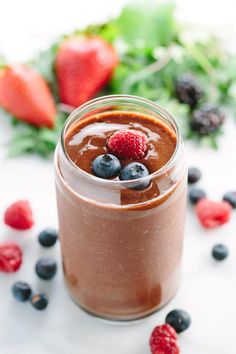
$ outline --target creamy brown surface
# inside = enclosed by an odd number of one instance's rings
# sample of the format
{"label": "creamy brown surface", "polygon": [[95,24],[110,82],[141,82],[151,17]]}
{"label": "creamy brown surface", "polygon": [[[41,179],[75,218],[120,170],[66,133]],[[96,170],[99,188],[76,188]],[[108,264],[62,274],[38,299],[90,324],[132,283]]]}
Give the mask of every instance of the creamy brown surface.
{"label": "creamy brown surface", "polygon": [[[173,191],[160,198],[157,204],[154,198],[159,195],[157,185],[153,183],[151,192],[147,190],[140,192],[127,189],[121,204],[126,204],[125,209],[106,204],[93,203],[93,194],[100,193],[91,186],[91,201],[82,198],[71,190],[57,170],[57,195],[60,233],[65,281],[74,300],[85,309],[93,314],[107,318],[124,320],[139,318],[151,313],[166,303],[174,294],[177,288],[179,280],[182,249],[186,194],[186,182],[184,178],[178,183]],[[110,114],[101,114],[92,119],[82,121],[81,125],[74,126],[66,136],[66,150],[71,159],[84,170],[91,173],[91,161],[98,155],[107,152],[105,143],[108,136],[118,129],[130,128],[144,131],[148,136],[148,151],[144,158],[140,160],[152,172],[164,165],[171,157],[175,149],[176,141],[174,133],[159,121],[136,114],[122,115]],[[148,208],[140,206],[136,211],[132,206],[128,207],[129,201],[142,202],[143,193],[150,194],[150,201]],[[129,160],[123,160],[122,165],[128,164]],[[86,127],[92,128],[89,135]]]}
{"label": "creamy brown surface", "polygon": [[[160,121],[158,122],[151,117],[145,115],[130,113],[132,112],[114,113],[109,113],[99,114],[77,123],[70,129],[66,136],[65,145],[67,153],[73,162],[82,169],[87,172],[92,174],[91,163],[98,155],[109,153],[107,146],[107,142],[110,136],[116,131],[123,129],[129,129],[141,131],[143,133],[147,136],[147,150],[145,156],[137,161],[144,164],[148,169],[150,174],[151,173],[155,172],[168,162],[171,157],[172,156],[176,146],[176,137],[173,131]],[[122,167],[133,161],[130,159],[120,159]]]}

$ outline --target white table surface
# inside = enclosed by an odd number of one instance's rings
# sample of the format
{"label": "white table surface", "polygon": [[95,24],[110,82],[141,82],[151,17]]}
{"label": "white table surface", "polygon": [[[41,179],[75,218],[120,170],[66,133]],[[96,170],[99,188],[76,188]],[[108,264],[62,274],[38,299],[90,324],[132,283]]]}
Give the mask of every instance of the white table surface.
{"label": "white table surface", "polygon": [[[156,314],[140,322],[127,325],[109,325],[98,321],[81,311],[69,298],[63,285],[61,267],[55,278],[50,282],[39,280],[34,272],[34,264],[41,255],[50,255],[60,261],[59,243],[52,249],[43,249],[36,240],[38,231],[48,226],[57,227],[57,222],[52,163],[35,156],[27,156],[14,159],[6,158],[7,144],[13,130],[5,117],[0,117],[0,216],[10,203],[18,199],[29,199],[32,204],[36,221],[35,227],[29,232],[16,232],[9,229],[1,221],[0,232],[0,242],[6,240],[14,240],[22,246],[25,254],[24,263],[19,272],[12,274],[0,273],[0,354],[7,354],[146,354],[150,353],[148,342],[151,331],[155,325],[163,323],[165,316],[171,309],[182,308],[188,311],[192,318],[192,327],[180,335],[181,354],[236,354],[235,338],[236,330],[236,216],[234,212],[231,222],[215,231],[204,231],[198,223],[191,207],[188,207],[184,253],[182,283],[176,296],[167,306]],[[79,5],[79,1],[68,0],[62,4],[57,1],[45,1],[35,2],[26,0],[18,1],[9,0],[1,6],[0,33],[0,52],[5,52],[10,60],[15,61],[24,59],[38,49],[42,48],[57,34],[116,13],[125,1],[118,0],[114,2],[104,1],[94,2],[86,0],[86,4]],[[189,165],[197,166],[203,171],[203,178],[199,184],[206,189],[210,197],[217,200],[228,190],[235,189],[236,165],[235,149],[236,123],[229,119],[225,127],[225,134],[221,139],[219,152],[201,148],[190,143],[186,144],[188,153]],[[16,303],[11,294],[11,287],[15,280],[27,280],[36,291],[44,291],[49,294],[50,304],[44,312],[37,311],[28,304]],[[199,20],[199,9],[193,1],[179,1],[179,14],[185,19],[197,22],[207,23],[204,10]],[[210,19],[210,24],[233,23],[232,10],[232,1],[224,1],[221,7],[217,5]],[[222,263],[216,263],[211,257],[211,249],[214,243],[222,242],[229,246],[230,257]],[[28,12],[20,16],[19,12],[24,6]],[[199,6],[204,5],[207,13],[207,3],[199,0]],[[224,9],[226,14],[223,20],[220,14]],[[93,13],[89,10],[93,5]]]}

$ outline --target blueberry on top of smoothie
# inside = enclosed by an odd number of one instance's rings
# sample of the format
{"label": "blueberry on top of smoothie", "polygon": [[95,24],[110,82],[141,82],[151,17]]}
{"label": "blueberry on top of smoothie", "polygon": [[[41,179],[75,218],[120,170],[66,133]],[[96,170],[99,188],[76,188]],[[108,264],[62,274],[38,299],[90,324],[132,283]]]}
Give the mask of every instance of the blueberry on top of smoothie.
{"label": "blueberry on top of smoothie", "polygon": [[[145,177],[149,175],[149,172],[147,168],[142,164],[138,162],[132,162],[124,167],[121,171],[120,176],[119,176],[121,180],[132,180],[139,179]],[[150,182],[147,178],[147,180],[141,182],[133,183],[131,186],[130,184],[130,188],[140,190],[146,188],[149,184]]]}
{"label": "blueberry on top of smoothie", "polygon": [[95,158],[92,163],[92,170],[94,174],[98,177],[103,178],[108,178],[115,177],[120,173],[121,167],[120,160],[119,162],[118,158],[113,155],[109,154],[103,154],[105,155],[100,155]]}

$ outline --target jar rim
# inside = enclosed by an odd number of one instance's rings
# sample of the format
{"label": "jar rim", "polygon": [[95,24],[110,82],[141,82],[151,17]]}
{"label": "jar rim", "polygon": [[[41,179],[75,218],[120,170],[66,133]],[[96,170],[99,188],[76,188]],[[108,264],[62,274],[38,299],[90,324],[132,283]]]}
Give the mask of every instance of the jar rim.
{"label": "jar rim", "polygon": [[85,103],[77,108],[71,113],[67,119],[61,132],[60,141],[63,153],[72,168],[76,171],[80,173],[89,180],[98,184],[105,185],[112,187],[117,186],[130,187],[128,186],[135,182],[132,180],[111,180],[100,178],[96,176],[92,175],[85,171],[75,164],[69,156],[66,150],[65,145],[65,136],[68,128],[75,118],[82,115],[91,109],[96,108],[96,104],[103,103],[122,104],[122,101],[126,103],[141,104],[146,108],[151,110],[159,115],[164,119],[170,123],[174,129],[176,136],[176,144],[175,149],[171,157],[166,164],[156,171],[155,171],[149,175],[135,180],[136,183],[156,178],[164,174],[173,167],[180,147],[181,139],[179,129],[177,124],[174,118],[167,111],[157,104],[148,99],[133,95],[117,94],[115,95],[108,95],[99,97],[89,101]]}

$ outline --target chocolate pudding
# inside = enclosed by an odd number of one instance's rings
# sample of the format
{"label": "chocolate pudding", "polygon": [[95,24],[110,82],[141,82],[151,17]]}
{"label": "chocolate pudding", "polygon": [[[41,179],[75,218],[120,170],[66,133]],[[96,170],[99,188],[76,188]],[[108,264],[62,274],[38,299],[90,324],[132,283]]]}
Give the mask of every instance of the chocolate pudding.
{"label": "chocolate pudding", "polygon": [[[80,108],[74,113],[65,128],[55,157],[57,194],[60,235],[65,282],[73,299],[85,310],[100,317],[117,320],[130,320],[143,317],[157,310],[172,298],[178,286],[182,252],[186,194],[186,168],[183,147],[176,127],[165,118],[166,112],[152,112],[152,102],[148,111],[138,106],[140,98],[130,98],[135,101],[129,109],[125,106],[123,110],[115,106],[111,109],[110,100],[107,110],[95,107],[88,112],[79,114]],[[136,161],[142,163],[149,170],[148,183],[143,189],[133,188],[131,181],[120,181],[119,175],[108,179],[96,177],[92,169],[92,163],[97,156],[110,153],[107,142],[114,133],[125,129],[142,132],[147,137],[147,149],[142,157]],[[119,157],[122,169],[135,159]],[[138,105],[134,111],[134,103]]]}

